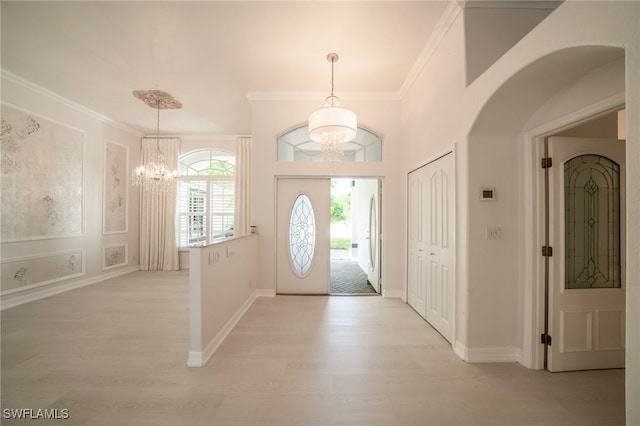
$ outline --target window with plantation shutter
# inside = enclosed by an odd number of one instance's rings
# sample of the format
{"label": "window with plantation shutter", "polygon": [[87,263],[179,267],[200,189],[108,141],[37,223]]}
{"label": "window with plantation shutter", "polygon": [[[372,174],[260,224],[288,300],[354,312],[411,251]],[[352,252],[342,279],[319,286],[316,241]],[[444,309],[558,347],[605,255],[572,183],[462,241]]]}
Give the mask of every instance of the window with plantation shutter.
{"label": "window with plantation shutter", "polygon": [[186,153],[180,157],[180,171],[177,207],[178,211],[177,241],[179,247],[184,247],[205,245],[217,240],[234,236],[234,222],[235,158],[233,154],[217,150],[207,149]]}

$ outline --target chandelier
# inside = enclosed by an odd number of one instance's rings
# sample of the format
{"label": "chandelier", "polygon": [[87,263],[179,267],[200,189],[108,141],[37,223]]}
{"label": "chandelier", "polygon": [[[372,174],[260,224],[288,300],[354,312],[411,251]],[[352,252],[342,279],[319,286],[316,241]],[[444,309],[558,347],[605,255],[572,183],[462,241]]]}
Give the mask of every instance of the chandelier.
{"label": "chandelier", "polygon": [[310,139],[321,144],[321,151],[325,161],[339,161],[344,154],[344,144],[354,139],[357,133],[357,115],[352,111],[340,106],[339,98],[334,95],[334,64],[338,61],[339,57],[337,53],[329,53],[326,60],[331,63],[331,94],[326,98],[324,107],[313,111],[309,116],[308,123],[309,135]]}
{"label": "chandelier", "polygon": [[155,195],[165,192],[176,184],[178,173],[176,169],[170,167],[165,163],[163,153],[160,151],[159,142],[160,137],[159,132],[160,109],[178,109],[182,107],[182,104],[176,100],[169,93],[158,90],[143,91],[137,90],[133,92],[135,97],[141,100],[150,107],[157,109],[156,148],[155,152],[151,154],[149,161],[145,165],[140,165],[132,171],[132,184],[136,186],[140,186],[146,191],[148,191]]}

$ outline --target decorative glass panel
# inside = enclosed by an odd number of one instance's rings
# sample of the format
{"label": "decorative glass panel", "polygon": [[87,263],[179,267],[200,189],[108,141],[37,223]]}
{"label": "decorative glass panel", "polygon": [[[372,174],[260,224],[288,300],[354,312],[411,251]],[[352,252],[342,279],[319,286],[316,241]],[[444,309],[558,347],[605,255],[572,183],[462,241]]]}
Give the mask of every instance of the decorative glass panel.
{"label": "decorative glass panel", "polygon": [[228,152],[212,149],[204,149],[189,152],[181,156],[179,161],[180,175],[183,176],[233,176],[235,171],[235,158],[234,154]]}
{"label": "decorative glass panel", "polygon": [[620,243],[620,166],[608,158],[596,155],[583,155],[573,158],[564,164],[565,198],[565,289],[593,288],[621,288]]}
{"label": "decorative glass panel", "polygon": [[315,218],[312,203],[306,195],[302,194],[297,197],[292,208],[290,220],[289,239],[290,257],[292,266],[295,272],[300,276],[306,275],[312,264],[315,246],[316,234]]}
{"label": "decorative glass panel", "polygon": [[[313,141],[309,138],[307,125],[303,125],[286,132],[278,137],[277,144],[277,155],[278,161],[309,162],[319,162],[324,161],[320,143]],[[364,128],[358,128],[355,139],[344,144],[343,149],[344,155],[337,161],[346,162],[377,162],[382,160],[382,137]]]}

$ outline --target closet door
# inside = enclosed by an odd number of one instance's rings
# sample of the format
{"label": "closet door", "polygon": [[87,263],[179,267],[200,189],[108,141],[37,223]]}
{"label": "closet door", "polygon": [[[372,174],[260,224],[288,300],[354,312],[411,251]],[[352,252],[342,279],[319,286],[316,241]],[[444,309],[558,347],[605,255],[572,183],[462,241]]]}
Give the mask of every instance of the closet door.
{"label": "closet door", "polygon": [[410,173],[408,179],[408,288],[407,295],[408,303],[449,341],[452,337],[454,306],[454,270],[453,266],[455,249],[454,238],[454,230],[455,218],[453,209],[454,191],[454,167],[453,154],[450,153]]}
{"label": "closet door", "polygon": [[454,300],[453,281],[453,227],[454,223],[453,200],[453,154],[449,154],[427,165],[427,197],[426,204],[427,208],[426,221],[426,260],[427,264],[426,293],[426,320],[448,340],[451,341],[452,327],[452,319]]}
{"label": "closet door", "polygon": [[425,226],[426,206],[426,165],[410,173],[408,177],[408,270],[407,300],[409,305],[423,317],[426,317],[426,306],[425,302],[426,282],[426,230]]}

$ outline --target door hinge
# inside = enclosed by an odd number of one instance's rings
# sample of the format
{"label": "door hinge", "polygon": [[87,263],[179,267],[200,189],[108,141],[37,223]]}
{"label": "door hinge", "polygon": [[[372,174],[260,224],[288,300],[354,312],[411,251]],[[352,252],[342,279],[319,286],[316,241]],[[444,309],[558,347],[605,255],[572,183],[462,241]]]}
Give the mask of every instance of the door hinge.
{"label": "door hinge", "polygon": [[543,169],[552,167],[552,159],[551,157],[541,158],[541,166]]}
{"label": "door hinge", "polygon": [[546,334],[542,333],[544,334],[541,334],[541,344],[545,344],[549,346],[553,345],[552,344],[552,339],[550,335]]}
{"label": "door hinge", "polygon": [[552,257],[553,255],[553,250],[551,246],[543,246],[542,249],[542,256],[547,257]]}

